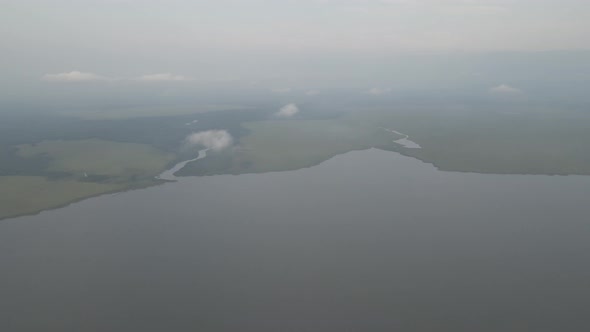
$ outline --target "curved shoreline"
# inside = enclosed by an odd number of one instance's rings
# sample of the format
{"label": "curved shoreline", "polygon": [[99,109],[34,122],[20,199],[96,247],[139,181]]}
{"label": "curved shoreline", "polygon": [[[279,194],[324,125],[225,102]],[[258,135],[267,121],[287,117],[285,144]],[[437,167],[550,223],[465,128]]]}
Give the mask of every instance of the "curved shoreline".
{"label": "curved shoreline", "polygon": [[15,215],[4,216],[0,216],[0,221],[3,221],[17,218],[27,216],[37,215],[43,212],[59,209],[89,199],[101,196],[112,195],[116,195],[122,193],[140,189],[143,189],[163,184],[167,182],[173,182],[179,180],[174,174],[188,163],[200,159],[205,158],[208,149],[204,149],[199,151],[198,157],[178,163],[173,167],[163,172],[159,175],[153,178],[153,180],[139,184],[129,185],[119,189],[110,190],[92,195],[81,197],[55,205],[33,210]]}
{"label": "curved shoreline", "polygon": [[[377,149],[390,152],[398,153],[401,155],[421,161],[423,163],[432,165],[437,170],[443,172],[468,173],[486,175],[502,175],[506,176],[515,175],[552,176],[590,176],[590,174],[580,173],[532,173],[479,171],[463,169],[455,169],[442,166],[436,162],[431,161],[408,154],[406,149],[391,149],[380,147],[370,147],[336,154],[317,162],[304,167],[264,172],[249,172],[230,174],[232,173],[221,173],[215,175],[231,175],[254,174],[271,173],[278,172],[293,171],[304,168],[310,168],[318,165],[337,156],[356,151],[361,151],[371,149]],[[0,221],[4,221],[26,216],[37,215],[43,212],[66,207],[72,204],[96,197],[107,195],[115,195],[121,193],[155,186],[169,182],[174,182],[182,179],[173,175],[175,173],[190,162],[201,159],[206,157],[208,149],[198,151],[200,155],[196,158],[180,162],[173,167],[163,172],[159,175],[153,178],[153,183],[148,182],[133,186],[129,186],[123,189],[110,191],[89,196],[83,197],[54,206],[41,209],[16,215],[4,217],[0,217]],[[193,175],[198,177],[200,175]]]}

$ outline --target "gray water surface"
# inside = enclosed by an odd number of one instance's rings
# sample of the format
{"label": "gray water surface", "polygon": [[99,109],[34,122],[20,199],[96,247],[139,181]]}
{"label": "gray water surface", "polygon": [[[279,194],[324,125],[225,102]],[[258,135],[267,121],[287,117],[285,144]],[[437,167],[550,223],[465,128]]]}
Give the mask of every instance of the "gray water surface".
{"label": "gray water surface", "polygon": [[370,149],[339,156],[316,167],[289,172],[248,175],[186,178],[154,188],[98,197],[35,216],[0,221],[0,331],[121,332],[182,331],[589,331],[590,323],[590,177],[567,176],[488,175],[440,172],[430,165],[393,153]]}

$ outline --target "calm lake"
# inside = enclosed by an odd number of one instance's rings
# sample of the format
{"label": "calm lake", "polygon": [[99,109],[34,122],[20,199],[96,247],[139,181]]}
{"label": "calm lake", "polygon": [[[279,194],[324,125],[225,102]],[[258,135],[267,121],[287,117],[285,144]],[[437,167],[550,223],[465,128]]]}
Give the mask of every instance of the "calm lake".
{"label": "calm lake", "polygon": [[590,177],[572,176],[487,175],[438,171],[431,165],[390,152],[367,150],[341,155],[318,166],[297,171],[249,175],[183,178],[178,182],[147,189],[94,198],[38,215],[0,221],[0,331],[118,332],[191,331],[590,331]]}

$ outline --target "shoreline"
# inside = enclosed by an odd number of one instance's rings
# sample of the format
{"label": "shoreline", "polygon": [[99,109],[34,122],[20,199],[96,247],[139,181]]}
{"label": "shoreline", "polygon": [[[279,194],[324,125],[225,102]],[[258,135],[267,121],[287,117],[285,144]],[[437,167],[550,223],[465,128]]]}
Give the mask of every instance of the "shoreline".
{"label": "shoreline", "polygon": [[144,189],[161,185],[166,183],[178,181],[178,178],[173,174],[190,162],[200,159],[205,158],[208,150],[209,149],[199,150],[197,157],[192,159],[180,162],[176,164],[171,168],[164,171],[150,180],[144,183],[136,185],[127,185],[122,188],[87,196],[80,197],[66,202],[30,211],[4,217],[0,216],[0,221],[3,221],[11,219],[15,219],[21,217],[38,215],[43,212],[64,208],[68,206],[88,199],[108,195],[114,195],[131,191]]}
{"label": "shoreline", "polygon": [[82,197],[72,200],[66,202],[61,204],[40,209],[29,212],[3,217],[0,216],[0,222],[21,217],[38,215],[43,212],[48,211],[55,210],[66,207],[70,205],[89,199],[102,196],[109,195],[114,195],[131,191],[138,190],[161,185],[170,181],[162,180],[156,180],[152,183],[145,183],[140,185],[132,186],[128,186],[121,189],[117,189],[96,194]]}
{"label": "shoreline", "polygon": [[465,173],[488,175],[523,175],[546,176],[590,176],[590,174],[578,173],[535,173],[503,172],[496,171],[492,172],[466,170],[448,169],[440,166],[435,162],[427,161],[418,157],[404,153],[402,146],[398,149],[394,149],[381,147],[373,147],[362,149],[352,150],[327,157],[327,158],[304,167],[300,167],[292,169],[286,169],[273,171],[257,172],[229,173],[224,173],[208,175],[190,175],[178,177],[172,175],[190,162],[207,157],[206,156],[207,149],[199,151],[199,156],[196,158],[180,162],[169,169],[164,171],[157,176],[153,178],[152,182],[147,182],[140,185],[133,186],[129,186],[123,189],[110,191],[80,198],[57,205],[33,211],[6,217],[0,217],[0,222],[21,217],[37,215],[43,212],[59,209],[92,198],[107,195],[111,195],[158,186],[166,183],[175,182],[184,177],[196,177],[222,175],[235,175],[272,173],[293,171],[317,166],[337,156],[352,152],[374,149],[397,153],[405,157],[412,158],[431,165],[438,171],[444,172]]}

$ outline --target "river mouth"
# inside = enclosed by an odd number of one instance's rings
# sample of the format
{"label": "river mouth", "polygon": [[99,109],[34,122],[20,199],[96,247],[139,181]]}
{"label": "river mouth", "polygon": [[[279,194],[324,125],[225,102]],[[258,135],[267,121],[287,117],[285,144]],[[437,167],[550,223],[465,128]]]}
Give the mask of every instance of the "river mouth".
{"label": "river mouth", "polygon": [[176,181],[179,179],[174,174],[180,170],[184,167],[189,163],[195,161],[205,158],[209,149],[203,149],[198,152],[198,156],[195,158],[188,160],[180,162],[175,165],[171,168],[163,172],[159,175],[155,177],[155,178],[159,180],[172,181]]}
{"label": "river mouth", "polygon": [[421,146],[417,143],[410,140],[407,137],[402,139],[396,140],[394,142],[406,148],[411,149],[421,149]]}
{"label": "river mouth", "polygon": [[372,149],[339,155],[315,167],[285,172],[181,178],[176,182],[111,196],[102,196],[34,216],[16,218],[0,222],[0,285],[4,285],[0,299],[0,330],[13,332],[36,331],[280,331],[285,330],[310,331],[515,331],[522,326],[535,331],[584,331],[590,328],[586,305],[590,295],[587,285],[590,229],[586,218],[590,213],[590,177],[574,176],[487,175],[438,171],[431,165],[387,151]]}
{"label": "river mouth", "polygon": [[406,136],[400,139],[394,140],[394,143],[396,143],[404,147],[404,148],[413,149],[420,149],[422,148],[419,144],[415,142],[410,140],[408,135],[392,129],[386,128],[381,128],[387,131],[393,133],[397,135],[404,136]]}

